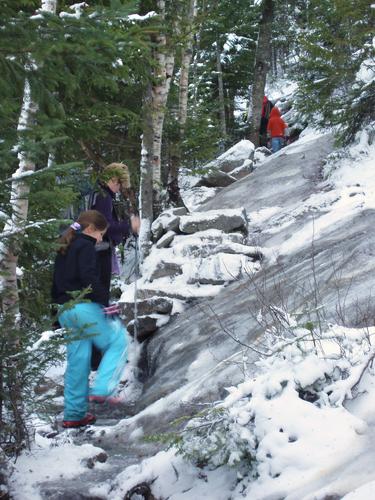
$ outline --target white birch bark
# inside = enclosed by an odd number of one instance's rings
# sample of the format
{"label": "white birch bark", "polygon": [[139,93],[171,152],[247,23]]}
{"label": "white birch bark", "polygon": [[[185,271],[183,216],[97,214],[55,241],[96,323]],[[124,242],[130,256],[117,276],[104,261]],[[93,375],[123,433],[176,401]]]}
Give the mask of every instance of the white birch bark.
{"label": "white birch bark", "polygon": [[[10,203],[11,211],[10,217],[3,228],[3,233],[13,232],[20,233],[27,220],[28,210],[29,184],[22,179],[31,172],[35,172],[35,165],[28,156],[27,151],[22,151],[22,145],[18,155],[19,165],[17,171],[12,175]],[[1,282],[0,287],[3,297],[3,312],[10,312],[14,314],[15,322],[19,321],[19,300],[16,271],[18,260],[18,243],[16,238],[7,238],[0,244],[0,278]],[[30,84],[27,78],[24,85],[24,90],[23,101],[18,126],[18,132],[27,129],[32,128],[37,110],[37,104],[32,100]],[[41,5],[41,11],[48,12],[55,14],[57,6],[57,0],[42,0]],[[31,60],[29,64],[34,64]]]}
{"label": "white birch bark", "polygon": [[[157,45],[154,56],[156,63],[156,67],[154,76],[155,82],[152,88],[152,94],[151,108],[153,135],[153,184],[156,197],[160,194],[161,186],[161,152],[163,129],[166,106],[174,69],[174,54],[173,47],[168,51],[167,42],[167,36],[162,32],[155,40]],[[165,0],[157,0],[158,13],[163,21],[165,20]],[[157,200],[153,200],[155,201],[157,205]]]}
{"label": "white birch bark", "polygon": [[[28,212],[29,186],[24,178],[35,171],[35,165],[24,148],[21,137],[18,147],[18,157],[19,163],[18,168],[12,177],[10,201],[10,216],[3,229],[2,234],[5,240],[0,242],[0,288],[2,297],[3,329],[1,333],[12,356],[0,361],[0,375],[2,380],[5,371],[7,383],[2,388],[2,395],[4,388],[7,395],[9,410],[12,421],[12,436],[14,441],[15,449],[20,450],[29,443],[31,438],[27,423],[25,419],[21,384],[19,374],[22,369],[22,365],[15,355],[21,348],[18,330],[20,319],[19,295],[16,270],[21,246],[19,236],[27,224]],[[32,98],[30,82],[25,79],[23,100],[18,125],[18,132],[32,128],[38,107]],[[57,0],[42,0],[40,11],[56,13]],[[3,408],[3,395],[0,400],[0,413]],[[30,56],[29,66],[35,65]],[[7,233],[13,233],[13,237],[7,237]]]}
{"label": "white birch bark", "polygon": [[143,110],[144,116],[142,142],[140,170],[140,179],[139,202],[141,225],[139,239],[140,261],[143,262],[144,258],[148,255],[151,243],[151,226],[153,219],[153,127],[151,115],[152,92],[150,88],[143,104]]}

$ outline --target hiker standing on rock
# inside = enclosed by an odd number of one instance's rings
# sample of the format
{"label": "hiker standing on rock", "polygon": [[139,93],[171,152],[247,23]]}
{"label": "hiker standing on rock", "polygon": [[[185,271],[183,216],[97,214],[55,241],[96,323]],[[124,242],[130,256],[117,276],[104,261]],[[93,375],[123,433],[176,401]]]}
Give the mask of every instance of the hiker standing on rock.
{"label": "hiker standing on rock", "polygon": [[282,118],[279,110],[275,105],[271,111],[267,129],[271,137],[271,142],[272,152],[275,153],[281,149],[284,145],[285,137],[285,131],[288,126]]}
{"label": "hiker standing on rock", "polygon": [[119,274],[119,265],[116,254],[115,247],[128,238],[131,232],[138,235],[140,227],[140,220],[138,216],[132,215],[129,221],[120,217],[116,209],[115,204],[116,195],[123,189],[128,189],[130,186],[130,178],[128,168],[126,165],[119,163],[112,163],[103,169],[103,171],[100,176],[99,185],[99,189],[94,193],[90,208],[98,211],[105,217],[108,222],[108,229],[101,245],[97,245],[100,280],[106,289],[107,297],[107,303],[109,303],[111,278],[112,274]]}
{"label": "hiker standing on rock", "polygon": [[[109,305],[111,279],[112,275],[120,274],[119,264],[116,253],[116,246],[128,238],[131,232],[138,235],[140,227],[140,220],[138,216],[134,215],[130,216],[130,221],[121,218],[116,209],[115,202],[116,196],[121,190],[130,188],[130,179],[128,167],[121,163],[110,163],[103,171],[100,176],[99,185],[98,190],[94,191],[90,204],[90,208],[97,210],[105,217],[108,222],[108,229],[101,243],[96,246],[99,274],[99,278],[105,290],[105,305]],[[95,370],[99,364],[101,358],[101,354],[94,345],[92,356],[92,369]]]}
{"label": "hiker standing on rock", "polygon": [[[115,390],[126,362],[127,352],[126,330],[118,319],[110,319],[111,314],[116,313],[115,307],[107,307],[107,296],[105,288],[98,278],[96,245],[102,241],[108,226],[105,216],[94,210],[89,210],[81,213],[77,220],[63,234],[58,241],[60,245],[55,262],[52,293],[52,298],[55,303],[60,305],[58,313],[59,324],[67,330],[67,366],[65,374],[64,395],[64,413],[63,428],[75,428],[95,423],[95,416],[87,412],[89,399],[97,403],[110,402],[111,396]],[[98,368],[94,384],[89,394],[89,378],[91,354],[93,345],[104,354]],[[86,289],[90,290],[80,298],[77,303],[70,307],[63,305],[72,300],[72,292],[79,292],[83,293]]]}

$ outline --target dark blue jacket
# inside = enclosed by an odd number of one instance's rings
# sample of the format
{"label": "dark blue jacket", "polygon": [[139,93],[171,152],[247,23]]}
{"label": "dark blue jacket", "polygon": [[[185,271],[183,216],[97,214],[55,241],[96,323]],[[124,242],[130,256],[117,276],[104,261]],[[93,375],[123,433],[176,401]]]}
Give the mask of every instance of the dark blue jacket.
{"label": "dark blue jacket", "polygon": [[99,281],[95,248],[96,240],[89,236],[81,233],[77,233],[76,237],[71,243],[65,255],[58,254],[55,261],[52,291],[52,298],[54,303],[63,304],[72,299],[68,292],[79,291],[91,286],[92,292],[86,295],[85,299],[89,299],[94,302],[107,306],[108,302],[107,294],[105,289]]}
{"label": "dark blue jacket", "polygon": [[118,217],[114,208],[113,202],[115,197],[115,195],[107,186],[101,185],[100,190],[96,195],[93,204],[91,208],[97,210],[103,215],[104,215],[108,223],[108,228],[104,239],[108,239],[115,245],[119,244],[130,235],[130,227],[128,221],[119,221]]}

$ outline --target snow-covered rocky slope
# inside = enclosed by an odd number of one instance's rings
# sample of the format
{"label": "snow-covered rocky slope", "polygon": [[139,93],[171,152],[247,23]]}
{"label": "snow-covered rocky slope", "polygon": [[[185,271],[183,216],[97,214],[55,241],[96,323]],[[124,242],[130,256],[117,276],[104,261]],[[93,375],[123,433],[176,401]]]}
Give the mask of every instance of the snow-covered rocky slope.
{"label": "snow-covered rocky slope", "polygon": [[[48,479],[27,472],[31,462],[26,456],[21,458],[15,478],[16,499],[38,481],[43,483],[33,498],[104,498],[120,500],[136,485],[145,482],[149,484],[155,498],[177,500],[198,498],[233,500],[244,498],[255,500],[346,498],[352,500],[373,498],[375,476],[372,471],[374,419],[371,412],[374,384],[370,367],[375,310],[372,296],[375,283],[374,234],[375,212],[374,145],[369,146],[370,134],[365,130],[352,148],[335,155],[332,135],[307,132],[300,140],[268,158],[249,175],[225,187],[198,209],[200,221],[208,211],[241,210],[248,219],[248,231],[242,243],[230,242],[261,250],[262,258],[257,269],[242,270],[237,279],[218,284],[195,281],[189,285],[183,272],[161,278],[176,292],[193,287],[200,299],[187,303],[141,347],[143,390],[129,416],[112,427],[95,427],[79,436],[66,436],[65,441],[81,439],[106,450],[110,457],[107,463],[84,473],[77,465],[80,483],[53,475]],[[178,441],[178,448],[191,462],[176,454],[176,447],[164,452],[165,445],[156,439],[145,441],[145,437],[178,430],[196,412],[201,412]],[[164,254],[177,256],[183,266],[183,253],[173,252],[174,245],[190,246],[192,236],[177,235]],[[34,456],[49,454],[44,440]],[[190,272],[193,258],[191,252],[186,255]],[[216,287],[215,293],[203,293],[206,287]],[[72,461],[81,462],[70,448]],[[180,417],[185,417],[175,427],[171,423]],[[198,429],[210,429],[205,435]],[[151,287],[146,281],[140,287]]]}

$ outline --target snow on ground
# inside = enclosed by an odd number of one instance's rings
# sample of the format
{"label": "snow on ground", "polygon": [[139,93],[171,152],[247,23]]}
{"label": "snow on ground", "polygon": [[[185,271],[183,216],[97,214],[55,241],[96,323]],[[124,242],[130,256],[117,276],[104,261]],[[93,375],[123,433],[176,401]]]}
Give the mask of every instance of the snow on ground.
{"label": "snow on ground", "polygon": [[[374,387],[374,368],[364,369],[375,353],[370,341],[375,334],[375,328],[355,329],[333,326],[322,335],[315,333],[318,344],[315,349],[310,331],[291,322],[284,334],[277,337],[268,331],[268,345],[264,356],[258,363],[258,375],[233,388],[228,388],[229,396],[210,411],[192,420],[181,435],[182,441],[173,447],[124,470],[111,485],[102,485],[91,489],[91,494],[105,493],[107,499],[120,500],[129,489],[142,482],[148,482],[157,498],[176,500],[198,498],[239,500],[244,498],[254,500],[286,499],[291,500],[323,500],[331,495],[341,497],[351,492],[355,500],[368,500],[373,499],[375,447],[373,407],[374,398],[368,390]],[[344,394],[349,399],[350,407],[341,405]]]}
{"label": "snow on ground", "polygon": [[[188,498],[221,498],[261,500],[284,498],[290,500],[322,500],[330,495],[356,500],[369,500],[375,497],[375,474],[373,467],[375,456],[375,419],[373,410],[375,402],[375,373],[371,365],[365,369],[374,352],[371,344],[375,329],[357,330],[333,326],[319,345],[323,346],[317,352],[304,341],[289,346],[287,342],[275,355],[260,362],[258,376],[238,388],[233,388],[223,406],[228,412],[229,425],[223,435],[214,435],[211,444],[197,432],[190,444],[187,437],[182,449],[186,456],[203,455],[205,445],[209,449],[206,467],[193,467],[194,462],[184,461],[176,448],[163,452],[130,469],[126,469],[116,480],[111,499],[117,500],[126,489],[145,480],[153,482],[153,493],[174,500]],[[356,144],[331,156],[324,168],[324,179],[322,184],[326,189],[312,195],[287,215],[278,207],[261,208],[248,216],[251,225],[262,227],[263,231],[279,231],[282,225],[291,224],[303,213],[312,212],[316,215],[276,251],[287,255],[310,243],[313,235],[317,236],[327,230],[345,223],[358,212],[375,206],[375,144],[369,145],[369,132],[365,130],[357,138]],[[254,455],[254,461],[235,475],[232,467],[241,456],[244,447]],[[233,451],[222,465],[216,455],[215,440],[220,442],[220,449],[230,444]],[[309,130],[293,147],[303,154],[304,145],[317,137],[317,132]],[[190,368],[191,375],[200,371],[200,359]],[[217,483],[218,477],[224,478],[225,490]],[[308,400],[312,393],[317,399]]]}
{"label": "snow on ground", "polygon": [[[99,454],[103,452],[103,450],[90,444],[85,444],[77,446],[69,442],[68,433],[65,438],[67,442],[60,442],[43,437],[39,434],[36,434],[36,441],[31,450],[23,453],[14,465],[14,470],[10,484],[13,500],[42,500],[37,487],[38,483],[48,481],[53,481],[65,478],[73,478],[87,471],[87,460],[92,459]],[[102,469],[108,466],[104,463],[97,462],[95,467]]]}
{"label": "snow on ground", "polygon": [[[189,500],[193,498],[267,500],[283,498],[287,500],[322,500],[330,496],[350,500],[372,500],[375,496],[375,416],[375,372],[370,360],[374,353],[372,345],[375,329],[347,329],[332,325],[314,348],[310,332],[291,325],[292,335],[278,339],[268,346],[272,351],[272,356],[265,355],[259,362],[257,376],[230,390],[229,396],[210,413],[191,423],[178,449],[173,447],[124,470],[111,485],[107,483],[91,488],[90,494],[113,500],[120,500],[129,488],[144,481],[151,482],[154,496],[174,500]],[[278,249],[279,253],[289,254],[311,243],[311,237],[346,222],[358,212],[375,206],[375,144],[369,145],[369,131],[364,130],[358,137],[356,144],[332,155],[324,168],[323,191],[314,194],[286,214],[278,207],[261,208],[247,215],[251,225],[268,232],[279,230],[305,212],[314,212],[314,217]],[[32,451],[23,453],[15,465],[12,483],[15,499],[39,500],[37,485],[40,481],[79,476],[85,469],[85,461],[101,450],[90,445],[75,446],[68,441],[59,445],[38,435]],[[172,395],[156,402],[141,413],[158,414],[167,406],[196,392],[200,384],[206,383],[212,373],[202,373],[210,353],[203,353],[189,368],[187,384]],[[150,283],[140,280],[137,286],[172,291],[183,290],[187,296],[209,296],[220,291],[221,286],[188,284],[182,275],[173,278],[165,277]],[[148,271],[163,257],[185,265],[193,260],[191,253],[184,257],[182,239],[198,239],[196,233],[190,236],[176,237],[175,246],[151,253]],[[308,131],[294,147],[303,154],[304,145],[315,137],[317,133]],[[134,295],[134,284],[127,286],[122,298],[131,300]],[[196,456],[204,457],[207,465],[193,463]],[[142,430],[136,428],[132,437],[138,438]],[[199,425],[210,431],[199,433]],[[127,369],[131,372],[135,367],[131,365]]]}

